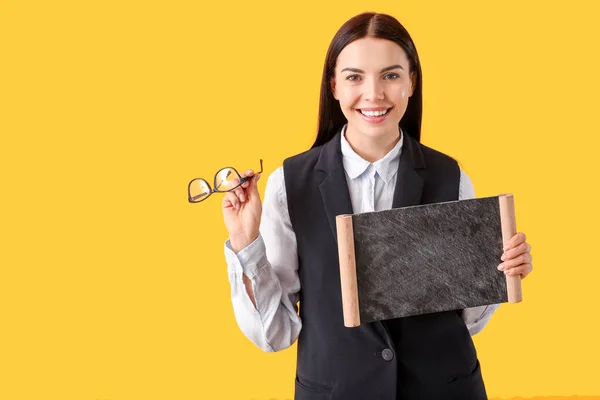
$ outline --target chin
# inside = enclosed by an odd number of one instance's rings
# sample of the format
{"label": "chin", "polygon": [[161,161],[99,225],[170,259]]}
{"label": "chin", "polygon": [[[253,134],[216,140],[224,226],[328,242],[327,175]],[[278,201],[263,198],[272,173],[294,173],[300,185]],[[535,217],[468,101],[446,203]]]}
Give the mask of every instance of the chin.
{"label": "chin", "polygon": [[356,121],[357,126],[366,131],[375,133],[380,132],[389,131],[399,126],[399,121],[384,121],[378,124],[372,124],[367,122],[363,120]]}

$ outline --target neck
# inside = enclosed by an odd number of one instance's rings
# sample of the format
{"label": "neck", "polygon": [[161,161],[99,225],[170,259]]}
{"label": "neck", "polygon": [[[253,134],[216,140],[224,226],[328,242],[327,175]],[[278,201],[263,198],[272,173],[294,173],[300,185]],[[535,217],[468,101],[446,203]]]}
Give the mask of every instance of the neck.
{"label": "neck", "polygon": [[375,137],[368,136],[360,133],[347,126],[345,133],[345,137],[352,148],[360,157],[372,163],[382,158],[391,151],[400,139],[400,131],[397,126],[395,132]]}

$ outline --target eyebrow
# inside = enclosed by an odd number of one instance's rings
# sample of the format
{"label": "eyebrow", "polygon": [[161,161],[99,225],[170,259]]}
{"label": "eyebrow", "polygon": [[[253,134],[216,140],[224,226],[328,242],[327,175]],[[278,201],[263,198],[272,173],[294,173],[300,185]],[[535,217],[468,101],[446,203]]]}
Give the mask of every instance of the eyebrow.
{"label": "eyebrow", "polygon": [[[399,68],[403,70],[403,67],[400,65],[393,65],[382,69],[380,72],[381,73],[382,73],[395,69]],[[364,73],[364,71],[356,68],[345,68],[340,71],[342,72],[346,71],[360,73]]]}

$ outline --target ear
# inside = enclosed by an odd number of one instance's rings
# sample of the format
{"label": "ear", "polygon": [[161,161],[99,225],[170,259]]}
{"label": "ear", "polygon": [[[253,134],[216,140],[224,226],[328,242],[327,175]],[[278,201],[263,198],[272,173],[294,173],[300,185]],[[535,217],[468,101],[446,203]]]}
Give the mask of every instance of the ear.
{"label": "ear", "polygon": [[410,76],[411,80],[411,86],[410,91],[409,98],[413,96],[415,89],[416,91],[417,80],[416,73],[412,72],[411,72]]}
{"label": "ear", "polygon": [[334,77],[332,77],[330,81],[330,86],[334,99],[339,100],[337,96],[336,89],[336,82]]}

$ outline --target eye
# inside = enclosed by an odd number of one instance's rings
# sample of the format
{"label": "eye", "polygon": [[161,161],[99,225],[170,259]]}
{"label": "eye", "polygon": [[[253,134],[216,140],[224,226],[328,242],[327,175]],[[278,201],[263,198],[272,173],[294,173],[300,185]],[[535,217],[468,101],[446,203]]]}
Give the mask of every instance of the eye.
{"label": "eye", "polygon": [[399,75],[395,73],[389,73],[384,76],[384,79],[388,79],[388,80],[392,79],[396,79],[399,78]]}
{"label": "eye", "polygon": [[351,81],[356,81],[360,79],[360,76],[355,74],[354,75],[350,75],[346,77],[346,80]]}

